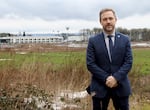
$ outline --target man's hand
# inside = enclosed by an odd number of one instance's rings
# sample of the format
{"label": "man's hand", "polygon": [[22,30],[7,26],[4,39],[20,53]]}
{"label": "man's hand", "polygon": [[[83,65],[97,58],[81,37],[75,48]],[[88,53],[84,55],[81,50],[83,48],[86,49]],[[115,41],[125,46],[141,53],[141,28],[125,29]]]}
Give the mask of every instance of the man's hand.
{"label": "man's hand", "polygon": [[112,76],[108,76],[106,80],[106,85],[111,88],[115,87],[119,84],[117,84],[117,80]]}

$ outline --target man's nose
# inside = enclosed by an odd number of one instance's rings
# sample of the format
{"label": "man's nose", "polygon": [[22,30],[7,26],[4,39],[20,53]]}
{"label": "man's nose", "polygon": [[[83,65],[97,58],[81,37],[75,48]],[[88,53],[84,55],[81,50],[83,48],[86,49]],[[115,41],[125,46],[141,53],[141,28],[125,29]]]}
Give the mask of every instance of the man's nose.
{"label": "man's nose", "polygon": [[110,23],[110,19],[107,19],[106,22],[109,23]]}

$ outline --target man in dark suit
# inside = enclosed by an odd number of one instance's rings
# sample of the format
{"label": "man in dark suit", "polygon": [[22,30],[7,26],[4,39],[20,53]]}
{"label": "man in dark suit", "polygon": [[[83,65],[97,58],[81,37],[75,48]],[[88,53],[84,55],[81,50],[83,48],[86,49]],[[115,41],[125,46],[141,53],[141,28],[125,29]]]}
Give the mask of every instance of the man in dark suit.
{"label": "man in dark suit", "polygon": [[87,49],[87,54],[86,59],[87,67],[91,74],[91,83],[87,91],[91,94],[93,103],[93,110],[107,110],[110,98],[112,99],[115,110],[129,110],[129,96],[131,93],[130,83],[128,79],[128,74],[132,66],[132,54],[129,37],[121,33],[115,31],[115,25],[117,21],[117,19],[114,10],[110,9],[102,9],[99,14],[100,20],[100,24],[101,24],[103,28],[103,32],[98,34],[93,37],[90,38],[89,41]]}

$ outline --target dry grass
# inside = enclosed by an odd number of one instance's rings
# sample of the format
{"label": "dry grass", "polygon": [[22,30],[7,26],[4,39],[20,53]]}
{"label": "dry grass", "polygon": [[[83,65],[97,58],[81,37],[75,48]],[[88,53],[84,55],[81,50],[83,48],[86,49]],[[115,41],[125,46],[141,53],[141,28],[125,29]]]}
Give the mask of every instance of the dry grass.
{"label": "dry grass", "polygon": [[[33,62],[29,63],[23,62],[19,67],[21,68],[17,68],[13,65],[13,61],[9,61],[9,62],[6,67],[4,67],[0,69],[0,82],[1,80],[0,87],[1,89],[5,89],[6,91],[13,90],[12,88],[17,88],[19,83],[19,87],[25,90],[21,87],[24,87],[26,85],[32,85],[32,86],[36,85],[39,89],[44,90],[46,94],[51,94],[55,96],[55,95],[63,90],[81,91],[85,89],[89,83],[90,77],[90,75],[86,69],[84,64],[79,59],[75,57],[73,60],[69,58],[65,59],[65,63],[61,66],[61,70],[55,70],[53,64],[49,62],[50,63],[38,62]],[[150,83],[149,80],[149,76],[144,77],[132,76],[131,74],[130,78],[133,86],[133,90],[134,94],[131,98],[131,110],[149,110],[149,106],[146,104],[150,100],[148,96],[149,96],[150,88],[146,85]],[[52,45],[48,45],[44,46],[43,44],[38,46],[34,45],[31,46],[27,45],[23,45],[17,46],[17,49],[10,49],[2,50],[0,51],[6,52],[10,51],[13,55],[17,51],[39,52],[49,52],[64,51],[62,52],[69,51],[82,51],[86,49],[60,47]],[[75,99],[72,101],[68,100],[64,100],[69,103],[71,103],[71,102],[75,104],[80,106],[80,108],[71,108],[67,107],[62,110],[91,110],[91,98],[92,97],[88,96],[87,97],[80,99]],[[109,110],[113,110],[112,103],[110,100]],[[138,70],[134,70],[131,72],[138,72]],[[11,93],[15,94],[14,91],[9,94],[13,95]],[[61,99],[63,100],[66,98],[64,97]],[[134,76],[134,73],[130,73],[133,74]],[[146,106],[145,108],[143,107]]]}

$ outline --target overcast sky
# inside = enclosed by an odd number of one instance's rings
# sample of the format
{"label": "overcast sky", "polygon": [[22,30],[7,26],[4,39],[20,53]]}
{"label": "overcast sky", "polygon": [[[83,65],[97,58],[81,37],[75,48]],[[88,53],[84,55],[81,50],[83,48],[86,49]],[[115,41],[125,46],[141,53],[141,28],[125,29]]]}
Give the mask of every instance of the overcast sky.
{"label": "overcast sky", "polygon": [[91,29],[95,27],[101,27],[99,23],[98,18],[99,11],[103,8],[113,8],[116,12],[118,20],[117,23],[116,27],[121,27],[130,29],[133,28],[150,28],[150,0],[140,0],[142,1],[136,0],[0,0],[0,32],[20,32],[24,31],[29,32],[62,32],[66,30],[66,27],[69,27],[69,31],[78,31],[84,28],[88,28]]}

